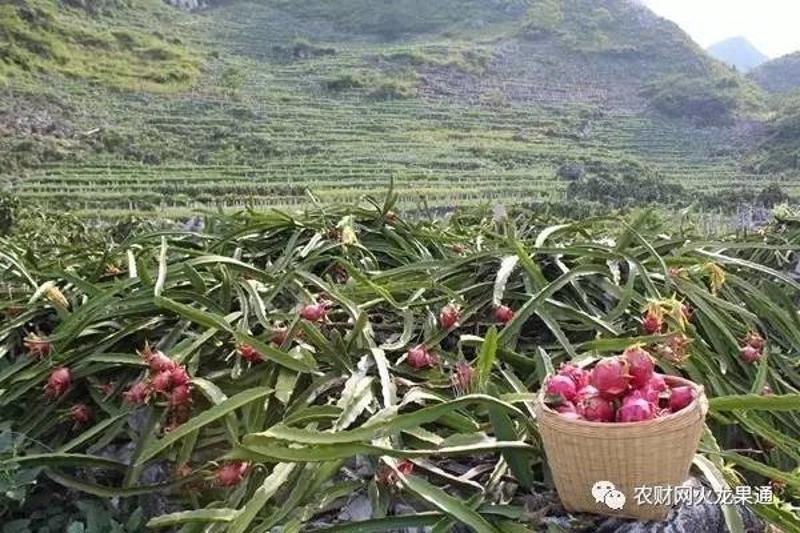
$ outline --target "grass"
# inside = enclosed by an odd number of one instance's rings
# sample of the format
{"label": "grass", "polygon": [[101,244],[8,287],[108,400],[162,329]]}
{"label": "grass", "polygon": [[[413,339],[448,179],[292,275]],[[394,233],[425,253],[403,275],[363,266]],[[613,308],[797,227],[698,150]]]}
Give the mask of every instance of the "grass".
{"label": "grass", "polygon": [[[657,356],[660,370],[702,383],[712,402],[701,453],[711,465],[698,475],[730,487],[781,482],[776,501],[752,510],[785,531],[797,527],[800,379],[794,369],[799,343],[796,308],[800,286],[783,273],[796,258],[800,227],[792,215],[754,239],[709,242],[695,234],[690,223],[668,224],[646,213],[624,219],[612,215],[583,222],[543,219],[518,210],[505,217],[482,210],[462,210],[445,221],[407,221],[393,213],[396,197],[382,201],[366,197],[360,206],[329,204],[301,212],[240,213],[205,217],[205,228],[193,233],[151,220],[90,229],[66,214],[49,217],[22,209],[16,232],[0,241],[6,320],[0,329],[4,357],[0,358],[0,427],[16,436],[0,453],[0,464],[25,494],[20,503],[8,502],[7,518],[31,517],[25,501],[62,485],[101,505],[105,498],[120,497],[116,512],[128,514],[148,501],[141,495],[157,491],[175,513],[145,516],[153,527],[217,523],[225,531],[339,527],[338,513],[351,497],[362,496],[370,503],[370,531],[390,530],[401,524],[472,524],[479,531],[538,531],[551,511],[524,513],[530,492],[555,501],[529,406],[549,369],[569,360],[583,364],[641,342],[656,354],[669,335],[690,337],[688,357],[680,363]],[[186,367],[192,379],[192,402],[187,412],[171,409],[157,395],[145,406],[126,403],[122,393],[149,374],[137,352],[148,344]],[[669,305],[676,298],[695,310],[690,324],[669,321],[664,336],[644,337],[639,319],[647,304]],[[754,329],[767,337],[767,356],[757,365],[742,364],[738,356],[740,339]],[[70,388],[56,400],[44,400],[41,390],[56,366],[69,367],[73,377]],[[439,363],[427,371],[410,368],[403,354],[418,343],[437,353]],[[240,482],[226,488],[215,481],[219,467],[243,460],[250,465]],[[323,296],[333,303],[322,323],[299,319],[297,310]],[[32,358],[22,340],[33,332],[52,343],[52,353],[40,361]],[[448,302],[461,306],[461,323],[450,331],[439,328],[435,317]],[[459,388],[452,385],[456,365],[468,364],[478,373]],[[68,412],[76,403],[88,406],[94,415],[89,422],[73,423]],[[515,309],[514,320],[497,325],[492,307],[500,302]],[[569,524],[576,531],[597,527],[589,518],[575,516]],[[242,342],[254,347],[262,361],[253,363],[242,358]],[[105,450],[135,449],[130,459],[108,459]],[[269,344],[283,326],[287,338]],[[469,468],[477,468],[469,479],[457,477]],[[777,396],[758,395],[767,384]]]}
{"label": "grass", "polygon": [[0,49],[0,82],[15,78],[47,73],[56,73],[119,89],[170,92],[186,89],[199,75],[199,57],[186,47],[140,28],[133,22],[138,18],[146,24],[148,20],[168,12],[155,1],[149,0],[137,8],[114,6],[111,16],[75,8],[61,7],[51,0],[29,0],[23,3],[6,3],[0,7],[0,34],[5,42]]}

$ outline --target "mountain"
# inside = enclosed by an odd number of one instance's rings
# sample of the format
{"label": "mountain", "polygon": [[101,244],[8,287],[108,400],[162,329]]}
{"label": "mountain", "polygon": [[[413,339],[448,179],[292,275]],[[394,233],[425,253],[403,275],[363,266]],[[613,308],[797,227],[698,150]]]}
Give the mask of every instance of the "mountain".
{"label": "mountain", "polygon": [[749,77],[765,90],[771,93],[788,93],[794,91],[800,90],[800,52],[796,52],[778,58],[763,64],[750,73]]}
{"label": "mountain", "polygon": [[744,37],[739,36],[730,38],[715,44],[707,48],[707,52],[714,57],[722,62],[732,66],[741,72],[745,73],[770,60]]}
{"label": "mountain", "polygon": [[[432,206],[484,199],[561,199],[582,175],[605,180],[651,179],[706,191],[733,181],[759,187],[739,166],[741,120],[758,120],[765,107],[760,89],[751,81],[706,54],[678,26],[627,0],[285,0],[211,2],[208,8],[181,10],[156,0],[19,0],[1,5],[0,31],[12,37],[10,50],[0,47],[0,72],[7,88],[0,95],[0,175],[23,196],[62,208],[119,213],[144,209],[179,210],[209,205],[298,205],[308,201],[307,187],[321,198],[340,198],[381,190],[392,176],[405,202],[415,203],[422,194]],[[621,203],[631,194],[648,195],[644,187],[632,187]]]}

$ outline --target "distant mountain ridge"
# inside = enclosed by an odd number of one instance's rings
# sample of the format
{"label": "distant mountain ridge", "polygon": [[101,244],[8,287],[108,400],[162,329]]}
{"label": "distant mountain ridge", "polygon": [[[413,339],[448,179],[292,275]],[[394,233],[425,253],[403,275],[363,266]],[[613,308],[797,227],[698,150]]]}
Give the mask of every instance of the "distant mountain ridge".
{"label": "distant mountain ridge", "polygon": [[741,36],[736,36],[717,43],[707,48],[708,53],[717,59],[729,65],[733,66],[738,70],[745,73],[768,61],[769,57],[764,54],[745,38]]}

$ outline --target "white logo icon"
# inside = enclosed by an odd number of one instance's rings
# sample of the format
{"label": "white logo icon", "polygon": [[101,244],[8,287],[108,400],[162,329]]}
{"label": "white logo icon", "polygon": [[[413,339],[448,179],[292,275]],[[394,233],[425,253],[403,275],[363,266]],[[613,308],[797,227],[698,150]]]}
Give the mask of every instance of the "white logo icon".
{"label": "white logo icon", "polygon": [[596,503],[603,503],[610,508],[614,510],[619,510],[623,508],[626,501],[626,497],[621,491],[617,490],[614,484],[609,481],[598,481],[591,487],[591,493]]}
{"label": "white logo icon", "polygon": [[624,494],[620,491],[615,489],[606,493],[604,500],[605,504],[610,508],[614,510],[619,510],[623,508],[626,502],[626,498]]}

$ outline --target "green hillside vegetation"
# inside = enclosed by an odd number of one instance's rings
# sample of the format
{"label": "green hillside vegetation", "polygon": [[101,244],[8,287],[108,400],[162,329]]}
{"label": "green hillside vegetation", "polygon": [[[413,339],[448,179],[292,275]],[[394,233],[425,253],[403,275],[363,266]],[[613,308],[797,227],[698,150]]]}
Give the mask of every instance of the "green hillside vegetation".
{"label": "green hillside vegetation", "polygon": [[66,2],[62,4],[52,0],[26,0],[22,2],[6,2],[0,6],[0,82],[32,74],[57,73],[117,88],[153,91],[173,91],[187,87],[199,75],[199,61],[197,56],[184,46],[178,37],[169,37],[147,29],[151,21],[159,20],[159,26],[166,26],[174,13],[157,0],[145,0],[137,2]]}
{"label": "green hillside vegetation", "polygon": [[771,93],[789,93],[800,90],[800,52],[795,52],[765,63],[750,73],[749,77],[765,90]]}
{"label": "green hillside vegetation", "polygon": [[800,172],[800,123],[800,92],[787,97],[778,99],[775,105],[776,109],[774,116],[767,125],[766,133],[751,160],[751,164],[761,173],[788,173],[796,175]]}
{"label": "green hillside vegetation", "polygon": [[[652,106],[660,112],[668,116],[689,118],[702,125],[716,125],[733,122],[740,115],[750,115],[764,111],[765,105],[759,89],[751,82],[733,74],[716,72],[714,76],[689,76],[682,73],[668,75],[646,85],[643,92],[650,100]],[[716,68],[711,71],[721,70]]]}
{"label": "green hillside vegetation", "polygon": [[296,17],[309,21],[329,22],[336,32],[379,40],[394,40],[427,34],[448,32],[452,34],[467,32],[489,25],[513,22],[518,17],[524,14],[529,4],[535,4],[530,0],[439,0],[435,2],[423,0],[348,0],[332,2],[327,0],[272,0],[269,4]]}
{"label": "green hillside vegetation", "polygon": [[[143,46],[113,48],[107,55],[67,38],[65,46],[84,48],[61,66],[47,56],[31,56],[40,67],[26,72],[15,63],[0,102],[7,112],[0,114],[0,176],[22,199],[93,215],[117,216],[142,209],[179,216],[200,207],[227,209],[301,206],[310,203],[309,190],[320,200],[348,201],[365,192],[379,194],[393,177],[404,206],[451,207],[454,203],[511,202],[564,202],[570,182],[558,175],[563,166],[585,167],[580,178],[591,191],[595,179],[627,159],[640,163],[632,177],[681,186],[685,194],[667,196],[683,204],[716,205],[719,191],[735,188],[755,197],[765,187],[764,177],[739,161],[748,146],[735,127],[741,118],[760,120],[763,108],[761,91],[738,74],[707,56],[675,25],[623,0],[476,1],[427,3],[409,0],[376,4],[362,0],[228,1],[189,14],[152,0],[129,5],[112,2],[65,8],[43,0],[13,6],[42,6],[61,34],[90,30],[117,43],[112,32],[121,29],[177,54],[144,63],[150,74],[134,75]],[[800,182],[782,183],[789,196],[800,195]],[[70,69],[84,71],[81,75],[64,75]]]}

